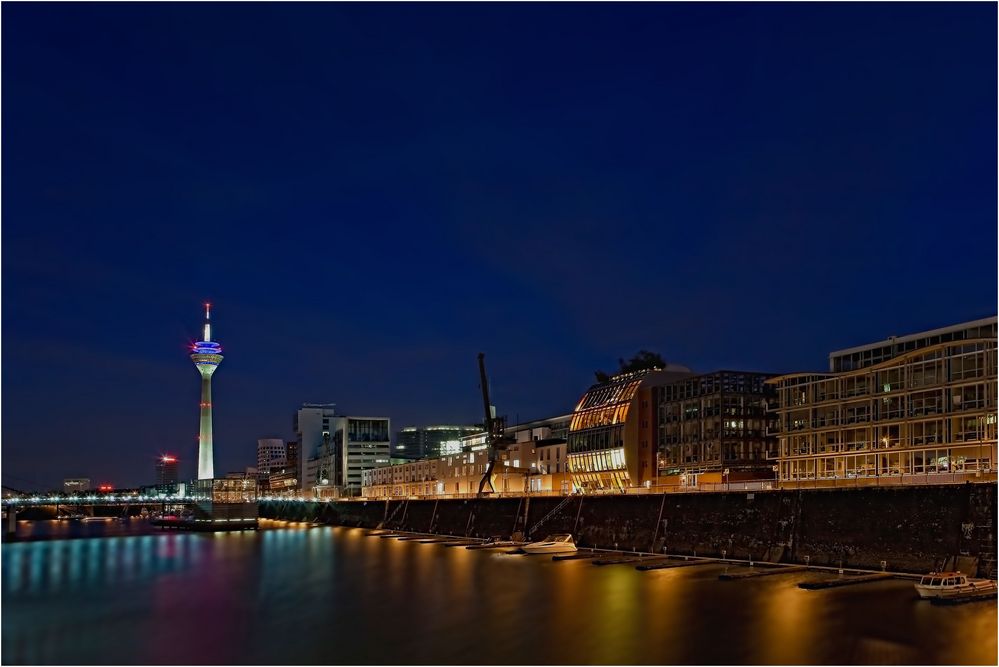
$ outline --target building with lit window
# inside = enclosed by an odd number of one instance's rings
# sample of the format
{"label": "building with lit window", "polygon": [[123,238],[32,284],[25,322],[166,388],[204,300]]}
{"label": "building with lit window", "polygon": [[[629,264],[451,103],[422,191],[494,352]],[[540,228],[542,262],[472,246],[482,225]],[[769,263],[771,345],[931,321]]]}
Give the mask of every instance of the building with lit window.
{"label": "building with lit window", "polygon": [[[506,427],[504,434],[511,441],[498,453],[491,480],[496,493],[567,493],[571,490],[566,469],[565,439],[568,429],[570,414]],[[476,494],[488,466],[489,454],[485,434],[481,432],[462,437],[462,450],[452,454],[363,471],[363,495],[367,497],[464,496]]]}
{"label": "building with lit window", "polygon": [[567,440],[567,455],[573,484],[582,491],[620,489],[652,483],[657,474],[658,426],[659,422],[653,389],[693,374],[686,367],[669,364],[666,369],[645,370],[615,375],[607,382],[594,385],[581,397],[571,419]]}
{"label": "building with lit window", "polygon": [[412,460],[430,457],[434,458],[444,455],[457,453],[461,451],[461,438],[483,431],[480,425],[434,425],[425,427],[408,426],[400,430],[396,436],[396,442],[391,453],[393,457]]}
{"label": "building with lit window", "polygon": [[[319,408],[306,406],[299,413],[298,425],[301,450],[305,468],[302,488],[306,496],[331,497],[359,495],[362,487],[362,473],[366,470],[390,465],[390,419],[383,417],[363,417],[334,415],[330,405]],[[311,428],[303,428],[303,410],[322,411],[318,414],[306,413]],[[314,452],[306,458],[305,452]],[[320,425],[320,429],[315,429],[314,425]]]}
{"label": "building with lit window", "polygon": [[297,459],[299,484],[301,489],[308,490],[315,486],[320,478],[320,466],[317,461],[322,450],[326,452],[327,468],[322,471],[328,481],[332,475],[332,460],[329,454],[331,439],[331,421],[335,416],[335,404],[305,403],[295,414],[293,427],[298,437]]}
{"label": "building with lit window", "polygon": [[260,475],[269,475],[272,469],[279,470],[283,470],[287,465],[287,449],[283,439],[275,438],[264,438],[257,441],[257,470]]}
{"label": "building with lit window", "polygon": [[996,459],[997,318],[992,317],[834,352],[829,355],[829,372],[807,372],[787,374],[768,380],[777,390],[779,480],[783,483],[806,481],[813,484],[872,483],[919,483],[994,478]]}
{"label": "building with lit window", "polygon": [[733,371],[719,371],[712,373],[683,378],[653,389],[659,420],[658,455],[659,483],[693,486],[700,482],[719,482],[774,477],[772,460],[776,453],[776,437],[771,432],[776,424],[776,413],[767,410],[776,397],[776,389],[765,381],[774,374]]}

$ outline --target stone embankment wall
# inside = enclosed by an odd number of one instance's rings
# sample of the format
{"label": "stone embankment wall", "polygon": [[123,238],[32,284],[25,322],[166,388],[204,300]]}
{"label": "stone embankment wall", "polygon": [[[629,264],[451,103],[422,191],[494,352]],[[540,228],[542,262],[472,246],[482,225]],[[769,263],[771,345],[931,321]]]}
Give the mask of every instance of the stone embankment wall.
{"label": "stone embankment wall", "polygon": [[[537,539],[556,532],[572,532],[579,546],[800,563],[819,565],[880,569],[882,560],[891,571],[922,572],[942,568],[950,557],[963,555],[993,560],[997,504],[995,483],[942,486],[797,490],[750,493],[743,492],[648,495],[550,497],[450,500],[337,501],[326,503],[265,502],[260,507],[260,517],[316,521],[345,526],[382,527],[408,531],[473,537],[509,536],[520,530]],[[985,571],[994,567],[994,562],[980,564]]]}

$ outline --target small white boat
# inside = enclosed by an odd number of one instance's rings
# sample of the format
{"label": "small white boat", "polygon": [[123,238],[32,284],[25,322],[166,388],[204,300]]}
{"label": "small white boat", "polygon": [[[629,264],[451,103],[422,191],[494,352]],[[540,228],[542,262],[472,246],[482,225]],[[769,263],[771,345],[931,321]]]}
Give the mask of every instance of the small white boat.
{"label": "small white boat", "polygon": [[926,599],[961,596],[966,594],[975,595],[997,591],[997,583],[988,579],[970,580],[960,572],[931,572],[921,578],[919,583],[915,584],[915,588],[921,598]]}
{"label": "small white boat", "polygon": [[541,541],[528,544],[521,547],[524,552],[530,554],[553,553],[551,554],[576,552],[577,548],[571,535],[569,534],[552,534]]}

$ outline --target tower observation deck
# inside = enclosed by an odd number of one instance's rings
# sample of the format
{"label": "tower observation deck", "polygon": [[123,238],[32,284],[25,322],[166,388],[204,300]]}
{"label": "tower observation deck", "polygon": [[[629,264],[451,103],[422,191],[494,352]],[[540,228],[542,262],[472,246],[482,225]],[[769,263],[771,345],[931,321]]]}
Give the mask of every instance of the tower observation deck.
{"label": "tower observation deck", "polygon": [[203,331],[203,340],[193,343],[191,358],[202,377],[201,390],[198,471],[198,479],[210,479],[214,478],[211,381],[212,376],[223,358],[220,344],[212,341],[210,317],[210,304],[205,304],[205,321]]}

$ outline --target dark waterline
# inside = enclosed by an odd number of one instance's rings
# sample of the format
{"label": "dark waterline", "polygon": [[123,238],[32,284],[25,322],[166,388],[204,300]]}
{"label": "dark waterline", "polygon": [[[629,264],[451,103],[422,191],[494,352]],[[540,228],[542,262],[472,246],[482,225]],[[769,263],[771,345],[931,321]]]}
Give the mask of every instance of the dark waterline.
{"label": "dark waterline", "polygon": [[211,534],[163,533],[12,543],[2,546],[2,663],[7,664],[305,664],[544,664],[548,663],[709,664],[833,664],[837,663],[996,664],[996,602],[940,608],[917,600],[910,581],[890,581],[843,589],[804,591],[795,584],[818,575],[803,573],[726,583],[716,578],[725,566],[708,566],[641,573],[628,566],[595,567],[586,561],[552,562],[548,557],[529,557],[372,538],[359,529],[298,527],[271,523],[275,528],[254,532]]}

